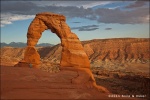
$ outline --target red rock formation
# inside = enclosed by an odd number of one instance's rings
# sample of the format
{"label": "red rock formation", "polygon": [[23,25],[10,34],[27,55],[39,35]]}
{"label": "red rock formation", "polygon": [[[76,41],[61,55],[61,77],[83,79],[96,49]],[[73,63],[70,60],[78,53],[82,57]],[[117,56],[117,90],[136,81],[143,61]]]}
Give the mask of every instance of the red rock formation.
{"label": "red rock formation", "polygon": [[[136,59],[136,60],[140,59],[141,60],[148,60],[150,58],[149,51],[150,53],[149,44],[150,39],[146,38],[148,39],[128,38],[119,38],[117,39],[110,39],[94,40],[88,41],[83,43],[85,49],[84,49],[86,53],[88,53],[90,49],[91,53],[87,55],[89,55],[89,58],[92,62],[98,60],[103,60],[105,61],[106,59],[111,60],[120,60],[118,61],[127,60]],[[98,45],[100,46],[97,46]]]}
{"label": "red rock formation", "polygon": [[40,63],[40,57],[38,53],[35,48],[35,46],[40,38],[42,34],[43,31],[49,29],[58,36],[61,40],[62,51],[61,55],[60,68],[62,70],[70,70],[77,71],[79,76],[72,80],[72,83],[86,84],[90,86],[91,87],[96,87],[95,79],[94,79],[92,74],[89,68],[90,68],[90,63],[88,57],[85,52],[83,47],[79,39],[76,34],[72,33],[69,26],[65,23],[66,19],[65,16],[57,14],[51,13],[38,13],[30,25],[28,29],[27,38],[27,45],[23,61],[23,63],[21,62],[19,62],[17,66],[21,65],[21,63],[24,65],[25,62],[30,65],[26,67],[32,66],[30,67],[33,67],[38,68]]}
{"label": "red rock formation", "polygon": [[[36,15],[36,16],[30,25],[28,29],[27,38],[28,38],[27,43],[28,47],[27,47],[24,60],[28,63],[35,64],[33,65],[38,65],[40,62],[40,58],[37,52],[34,47],[37,43],[41,36],[43,31],[49,29],[58,36],[61,40],[62,49],[61,60],[60,64],[61,68],[66,67],[70,67],[85,68],[89,68],[90,66],[89,60],[88,57],[84,51],[83,47],[81,43],[76,35],[77,34],[72,33],[69,26],[65,23],[66,19],[65,16],[57,14],[51,13],[40,13]],[[31,55],[32,53],[32,57]]]}
{"label": "red rock formation", "polygon": [[36,50],[35,47],[31,46],[27,46],[25,52],[24,57],[24,61],[30,64],[32,64],[31,68],[32,67],[39,67],[37,66],[41,63],[40,60],[40,56]]}

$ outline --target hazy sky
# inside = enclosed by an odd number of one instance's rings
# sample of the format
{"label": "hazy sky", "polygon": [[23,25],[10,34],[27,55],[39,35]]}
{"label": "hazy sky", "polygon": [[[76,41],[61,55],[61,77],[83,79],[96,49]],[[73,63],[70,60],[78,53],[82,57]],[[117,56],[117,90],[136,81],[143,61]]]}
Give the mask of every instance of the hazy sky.
{"label": "hazy sky", "polygon": [[[16,1],[6,0],[1,0],[1,42],[7,42],[5,43],[16,42],[26,42],[27,40],[26,36],[28,28],[29,25],[35,16],[36,13],[43,12],[52,12],[61,14],[65,15],[67,19],[67,23],[71,28],[72,32],[76,33],[81,41],[84,40],[98,39],[111,38],[133,37],[138,38],[149,38],[149,1],[144,0],[140,1],[135,0],[131,1],[120,0],[114,1],[116,0],[106,1],[108,0],[101,1],[103,0],[97,1],[91,0],[79,0],[81,1],[75,0],[67,0],[61,1],[55,0],[57,1],[47,0],[31,0],[33,1],[27,0]],[[43,32],[42,36],[38,43],[48,43],[55,44],[60,43],[60,39],[53,33],[49,30]]]}

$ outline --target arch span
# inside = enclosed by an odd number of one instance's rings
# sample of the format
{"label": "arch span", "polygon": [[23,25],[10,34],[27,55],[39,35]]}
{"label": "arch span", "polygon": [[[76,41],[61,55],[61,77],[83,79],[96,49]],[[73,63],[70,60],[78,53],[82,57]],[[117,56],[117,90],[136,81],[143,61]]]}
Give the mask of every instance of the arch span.
{"label": "arch span", "polygon": [[24,61],[31,64],[35,67],[39,67],[38,66],[40,63],[40,57],[38,53],[35,48],[35,46],[42,35],[42,32],[45,30],[49,29],[59,37],[61,41],[62,51],[60,64],[60,68],[67,67],[84,68],[88,68],[90,67],[90,63],[87,55],[86,54],[80,41],[76,34],[72,33],[70,27],[66,24],[66,20],[65,16],[59,14],[49,13],[45,12],[47,13],[42,13],[36,14],[36,16],[31,23],[28,29],[27,36],[27,45],[26,50],[24,56]]}

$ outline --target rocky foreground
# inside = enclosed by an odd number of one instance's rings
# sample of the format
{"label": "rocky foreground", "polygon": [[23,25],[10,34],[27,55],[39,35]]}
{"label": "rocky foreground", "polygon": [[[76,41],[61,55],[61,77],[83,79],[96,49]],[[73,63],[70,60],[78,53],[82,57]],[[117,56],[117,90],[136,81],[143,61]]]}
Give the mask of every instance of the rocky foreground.
{"label": "rocky foreground", "polygon": [[72,84],[70,80],[76,77],[77,77],[77,73],[72,71],[61,71],[58,73],[52,74],[42,71],[38,69],[27,68],[11,67],[2,66],[1,69],[1,99],[97,99],[108,98],[108,96],[107,94],[92,88],[88,87],[88,89],[85,85],[79,84]]}
{"label": "rocky foreground", "polygon": [[[120,97],[114,98],[116,97],[109,97],[115,95],[110,93],[102,91],[101,89],[99,90],[95,88],[89,87],[88,85],[82,84],[72,84],[71,81],[72,79],[77,77],[78,74],[76,72],[64,70],[54,74],[55,73],[51,74],[47,72],[42,71],[38,69],[27,68],[11,67],[5,66],[1,66],[1,98],[2,100],[5,99],[50,99],[54,100],[55,99],[80,99],[78,100],[85,99],[90,99],[88,100],[96,99],[101,100],[108,99],[119,100],[117,99],[127,100],[131,99],[132,100],[140,100],[140,98],[127,97],[127,95],[124,95],[124,97]],[[99,87],[102,88],[104,87]]]}

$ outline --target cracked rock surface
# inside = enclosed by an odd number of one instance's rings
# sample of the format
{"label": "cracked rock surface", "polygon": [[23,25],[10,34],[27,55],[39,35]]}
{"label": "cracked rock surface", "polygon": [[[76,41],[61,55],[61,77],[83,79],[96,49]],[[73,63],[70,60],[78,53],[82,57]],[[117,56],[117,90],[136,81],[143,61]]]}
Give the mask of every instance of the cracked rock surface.
{"label": "cracked rock surface", "polygon": [[5,67],[1,66],[1,99],[61,99],[93,99],[108,98],[108,95],[102,91],[99,91],[95,88],[90,88],[88,87],[84,84],[72,84],[72,79],[76,78],[78,75],[79,74],[75,71],[64,70],[57,73],[55,73],[51,74],[40,70],[40,69],[27,68],[17,67]]}

